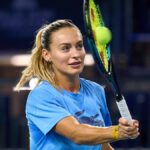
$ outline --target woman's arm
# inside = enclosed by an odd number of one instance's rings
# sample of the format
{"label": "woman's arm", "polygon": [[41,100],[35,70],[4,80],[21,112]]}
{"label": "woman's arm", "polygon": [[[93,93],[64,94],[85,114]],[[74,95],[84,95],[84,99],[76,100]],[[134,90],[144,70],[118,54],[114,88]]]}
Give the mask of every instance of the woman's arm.
{"label": "woman's arm", "polygon": [[106,143],[102,144],[102,150],[114,150],[114,149],[109,143]]}
{"label": "woman's arm", "polygon": [[112,142],[118,140],[120,140],[130,138],[135,138],[139,135],[138,130],[138,126],[134,126],[128,125],[128,123],[125,119],[121,119],[119,120],[119,130],[114,130],[118,126],[102,127],[98,127],[92,126],[85,124],[81,124],[72,116],[70,116],[63,119],[59,122],[58,122],[54,128],[54,129],[57,133],[66,137],[78,144],[85,144],[89,145],[107,143]]}

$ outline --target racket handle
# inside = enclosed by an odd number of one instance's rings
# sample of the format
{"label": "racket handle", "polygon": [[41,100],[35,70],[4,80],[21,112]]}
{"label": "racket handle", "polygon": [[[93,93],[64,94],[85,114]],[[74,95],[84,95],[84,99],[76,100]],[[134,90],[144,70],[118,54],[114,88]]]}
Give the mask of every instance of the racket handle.
{"label": "racket handle", "polygon": [[116,101],[118,108],[120,112],[121,116],[122,117],[126,119],[130,122],[132,119],[131,115],[128,108],[127,104],[123,96],[122,95],[122,99],[120,101]]}

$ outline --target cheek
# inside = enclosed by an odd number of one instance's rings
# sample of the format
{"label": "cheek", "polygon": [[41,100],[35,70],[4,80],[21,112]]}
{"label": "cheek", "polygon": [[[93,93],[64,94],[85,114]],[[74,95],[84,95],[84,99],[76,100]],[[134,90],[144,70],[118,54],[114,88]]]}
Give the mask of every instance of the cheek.
{"label": "cheek", "polygon": [[82,59],[84,59],[86,54],[85,50],[83,50],[81,54]]}
{"label": "cheek", "polygon": [[53,57],[53,61],[54,65],[55,65],[58,66],[56,65],[62,66],[67,63],[68,59],[68,57],[61,55],[55,55],[57,56]]}

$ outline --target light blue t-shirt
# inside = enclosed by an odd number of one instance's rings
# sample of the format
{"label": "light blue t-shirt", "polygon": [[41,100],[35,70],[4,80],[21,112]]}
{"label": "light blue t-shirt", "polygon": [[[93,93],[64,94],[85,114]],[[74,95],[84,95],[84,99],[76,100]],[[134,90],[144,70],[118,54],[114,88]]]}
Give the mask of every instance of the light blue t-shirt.
{"label": "light blue t-shirt", "polygon": [[86,124],[103,127],[104,126],[111,126],[111,121],[109,113],[107,106],[103,87],[94,82],[80,78],[80,89],[78,93],[74,93],[63,90],[58,91],[46,81],[42,81],[37,87],[30,92],[27,100],[26,109],[26,116],[28,120],[29,131],[30,137],[30,150],[101,150],[101,144],[95,145],[80,145],[76,144],[72,141],[60,135],[53,130],[53,127],[62,119],[68,116],[73,116],[82,124]]}

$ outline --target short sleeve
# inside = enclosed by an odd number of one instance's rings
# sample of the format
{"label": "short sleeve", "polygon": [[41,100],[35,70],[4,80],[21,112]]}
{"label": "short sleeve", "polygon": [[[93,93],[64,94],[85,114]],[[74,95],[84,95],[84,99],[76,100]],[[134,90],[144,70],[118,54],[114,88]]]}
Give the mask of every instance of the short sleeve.
{"label": "short sleeve", "polygon": [[57,97],[54,95],[59,93],[52,93],[46,90],[42,90],[44,89],[40,90],[33,90],[29,95],[27,100],[26,109],[26,115],[28,120],[29,120],[33,123],[45,134],[46,134],[62,119],[66,117],[71,115],[64,107],[59,101],[62,100],[62,97],[57,96]]}

